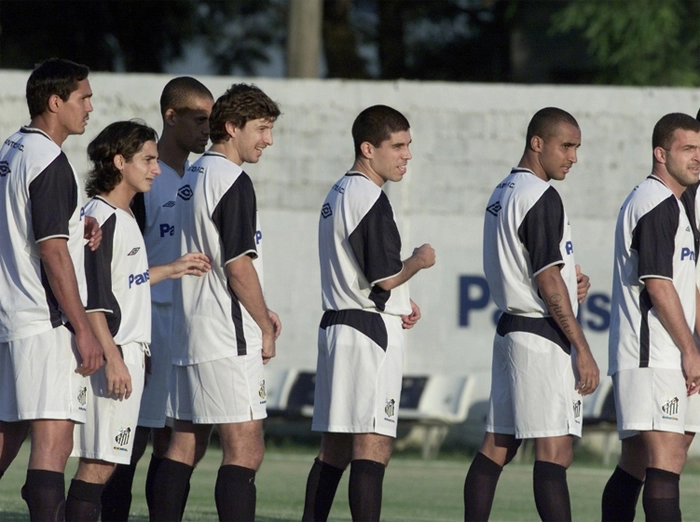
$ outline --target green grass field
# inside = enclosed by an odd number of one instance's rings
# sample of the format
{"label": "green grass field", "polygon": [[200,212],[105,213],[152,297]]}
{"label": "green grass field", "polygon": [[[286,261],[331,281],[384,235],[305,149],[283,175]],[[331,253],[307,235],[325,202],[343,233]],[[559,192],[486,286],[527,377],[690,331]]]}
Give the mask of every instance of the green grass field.
{"label": "green grass field", "polygon": [[[422,521],[429,522],[462,520],[462,491],[464,479],[470,460],[466,455],[454,453],[431,461],[425,461],[410,455],[396,454],[387,471],[385,479],[382,520],[397,522]],[[280,448],[270,447],[256,481],[258,494],[257,519],[263,522],[301,520],[306,477],[315,454],[309,447],[295,446]],[[504,469],[498,488],[491,519],[495,521],[538,521],[533,499],[531,480],[531,464],[513,464]],[[568,474],[574,521],[600,520],[599,506],[602,490],[613,468],[598,465],[590,461],[586,463],[574,463]],[[221,451],[216,447],[211,447],[206,457],[194,472],[185,521],[207,521],[216,520],[213,492]],[[14,522],[29,520],[26,506],[18,491],[24,482],[28,448],[27,444],[0,482],[0,520]],[[695,464],[684,473],[681,482],[682,511],[685,521],[700,521],[700,503],[696,501],[700,492],[700,470]],[[147,463],[145,457],[139,466],[135,482],[131,521],[142,522],[148,520],[143,490]],[[351,521],[347,498],[347,472],[341,483],[330,520]],[[77,459],[70,459],[67,483],[75,469]],[[638,518],[643,519],[641,504],[638,508]]]}

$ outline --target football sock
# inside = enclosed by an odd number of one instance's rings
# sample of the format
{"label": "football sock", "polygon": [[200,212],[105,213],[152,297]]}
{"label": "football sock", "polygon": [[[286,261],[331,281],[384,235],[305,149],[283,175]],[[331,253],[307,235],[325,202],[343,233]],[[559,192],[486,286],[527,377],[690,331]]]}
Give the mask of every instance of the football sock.
{"label": "football sock", "polygon": [[351,461],[349,485],[349,503],[353,521],[378,522],[380,518],[382,498],[382,490],[385,466],[377,461],[360,459]]}
{"label": "football sock", "polygon": [[153,522],[172,522],[182,520],[190,478],[194,468],[186,464],[169,459],[163,457],[153,481],[153,503],[149,518]]}
{"label": "football sock", "polygon": [[644,482],[636,478],[617,466],[607,483],[602,496],[602,522],[633,522],[636,512],[636,505]]}
{"label": "football sock", "polygon": [[90,483],[80,480],[73,479],[69,488],[65,506],[65,512],[66,522],[97,522],[100,513],[102,492],[104,488],[104,484],[98,484]]}
{"label": "football sock", "polygon": [[564,522],[571,521],[571,508],[565,467],[554,463],[543,461],[535,461],[533,471],[533,484],[536,507],[542,522]]}
{"label": "football sock", "polygon": [[475,456],[471,464],[464,483],[464,505],[465,513],[464,518],[466,522],[478,522],[487,521],[489,518],[498,481],[503,468],[480,452],[478,452]]}
{"label": "football sock", "polygon": [[64,474],[59,472],[32,469],[27,471],[26,482],[21,491],[22,497],[28,505],[31,521],[63,521],[65,517],[65,497]]}
{"label": "football sock", "polygon": [[647,468],[643,496],[643,504],[646,520],[650,522],[676,522],[681,520],[681,514],[679,502],[679,483],[680,475],[672,472],[656,468]]}
{"label": "football sock", "polygon": [[129,513],[132,500],[132,488],[134,476],[136,469],[136,463],[130,464],[120,464],[116,466],[112,476],[105,486],[102,495],[101,501],[102,505],[101,512],[101,518],[102,522],[122,522],[128,520]]}
{"label": "football sock", "polygon": [[255,470],[235,465],[224,465],[219,468],[215,489],[215,499],[219,520],[223,522],[235,521],[239,522],[253,522],[255,517],[256,501]]}
{"label": "football sock", "polygon": [[308,476],[306,488],[306,494],[304,510],[302,518],[302,522],[325,522],[327,519],[332,506],[335,495],[344,470],[325,463],[316,458]]}
{"label": "football sock", "polygon": [[[150,513],[152,510],[153,502],[153,498],[154,482],[158,469],[164,458],[154,456],[152,453],[147,474],[145,485],[145,494],[148,507]],[[189,487],[189,481],[188,484]]]}

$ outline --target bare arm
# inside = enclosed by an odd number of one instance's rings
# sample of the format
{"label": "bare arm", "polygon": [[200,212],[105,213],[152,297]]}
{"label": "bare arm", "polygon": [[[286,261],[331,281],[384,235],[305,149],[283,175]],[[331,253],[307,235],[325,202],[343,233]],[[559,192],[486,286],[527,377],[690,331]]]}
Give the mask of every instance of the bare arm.
{"label": "bare arm", "polygon": [[105,374],[107,381],[107,395],[113,395],[118,398],[129,399],[133,388],[131,378],[122,356],[109,330],[105,316],[103,312],[95,311],[87,314],[94,333],[104,350],[105,368]]}
{"label": "bare arm", "polygon": [[185,275],[193,275],[200,276],[209,271],[211,267],[208,257],[204,254],[198,253],[188,253],[168,264],[149,267],[149,281],[151,286],[165,279],[175,279],[183,277]]}
{"label": "bare arm", "polygon": [[[672,281],[658,278],[648,278],[643,281],[660,321],[669,334],[681,353],[682,361],[682,368],[686,378],[686,384],[689,390],[689,394],[695,393],[700,387],[700,353],[696,346],[693,334],[686,322],[681,303]],[[696,304],[698,300],[697,289],[696,290]]]}
{"label": "bare arm", "polygon": [[74,266],[67,247],[67,240],[59,238],[45,240],[38,243],[41,258],[52,290],[63,312],[75,330],[75,339],[81,362],[76,371],[82,375],[87,376],[95,372],[103,365],[103,351],[92,331],[83,305],[80,298]]}
{"label": "bare arm", "polygon": [[428,244],[424,244],[414,250],[412,256],[404,260],[402,270],[395,276],[377,283],[379,287],[386,291],[394,289],[407,281],[416,274],[419,270],[431,267],[435,264],[435,250]]}
{"label": "bare arm", "polygon": [[561,276],[559,266],[552,266],[543,270],[535,276],[539,291],[554,321],[562,330],[576,352],[576,361],[579,381],[576,388],[583,396],[593,393],[599,384],[599,370],[590,350],[588,343],[578,322],[573,312],[567,288]]}
{"label": "bare arm", "polygon": [[228,278],[228,283],[240,302],[250,314],[262,332],[262,352],[263,362],[267,363],[276,354],[275,347],[276,332],[281,329],[281,325],[274,324],[266,305],[257,273],[249,256],[244,255],[230,262],[226,266]]}

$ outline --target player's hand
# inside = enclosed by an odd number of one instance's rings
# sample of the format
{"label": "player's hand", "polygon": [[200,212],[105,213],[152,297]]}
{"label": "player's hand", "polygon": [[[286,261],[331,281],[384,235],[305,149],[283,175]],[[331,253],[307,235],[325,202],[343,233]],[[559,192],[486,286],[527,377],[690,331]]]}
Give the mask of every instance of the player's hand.
{"label": "player's hand", "polygon": [[118,356],[113,356],[105,362],[105,374],[107,382],[107,396],[112,396],[118,399],[128,399],[133,391],[131,377],[122,357]]}
{"label": "player's hand", "polygon": [[578,377],[578,381],[576,385],[576,390],[582,395],[590,395],[596,390],[599,384],[599,370],[596,362],[592,355],[591,350],[587,348],[576,352],[576,364]]}
{"label": "player's hand", "polygon": [[591,286],[589,277],[581,272],[580,264],[575,265],[577,282],[577,296],[579,304],[584,301]]}
{"label": "player's hand", "polygon": [[688,396],[695,394],[700,390],[700,352],[693,350],[694,351],[682,355],[682,366],[683,374],[686,380],[686,387]]}
{"label": "player's hand", "polygon": [[420,262],[421,268],[427,268],[432,267],[435,263],[436,260],[435,251],[430,244],[424,244],[419,247],[414,249],[413,256],[417,258]]}
{"label": "player's hand", "polygon": [[84,216],[84,236],[91,251],[95,251],[99,246],[101,242],[102,236],[102,231],[97,221],[94,217],[90,216]]}
{"label": "player's hand", "polygon": [[187,253],[171,263],[170,264],[171,272],[168,278],[175,279],[180,278],[186,275],[191,275],[200,276],[211,270],[211,264],[209,259],[204,253]]}
{"label": "player's hand", "polygon": [[80,357],[79,366],[75,371],[81,375],[86,377],[93,374],[101,368],[104,362],[103,353],[103,348],[90,329],[86,332],[76,333],[75,338],[76,347]]}
{"label": "player's hand", "polygon": [[420,309],[416,303],[410,300],[412,310],[411,314],[401,316],[403,329],[411,329],[417,322],[421,318],[421,314]]}
{"label": "player's hand", "polygon": [[262,354],[263,364],[269,363],[272,358],[276,356],[276,350],[274,333],[267,334],[263,332],[262,337]]}
{"label": "player's hand", "polygon": [[280,320],[278,314],[268,309],[268,315],[273,326],[274,330],[274,340],[276,341],[279,337],[281,333],[282,329],[281,321]]}

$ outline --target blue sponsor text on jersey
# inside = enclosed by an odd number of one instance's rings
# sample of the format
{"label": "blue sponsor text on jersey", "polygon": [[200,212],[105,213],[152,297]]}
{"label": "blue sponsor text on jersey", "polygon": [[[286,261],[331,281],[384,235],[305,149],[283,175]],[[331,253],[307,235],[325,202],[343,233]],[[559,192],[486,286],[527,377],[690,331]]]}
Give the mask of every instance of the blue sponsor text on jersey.
{"label": "blue sponsor text on jersey", "polygon": [[129,289],[131,289],[133,285],[140,285],[149,282],[150,277],[149,270],[144,271],[146,272],[135,274],[129,274],[128,279]]}
{"label": "blue sponsor text on jersey", "polygon": [[688,247],[683,247],[681,250],[681,261],[695,261],[695,253],[693,249]]}
{"label": "blue sponsor text on jersey", "polygon": [[256,230],[255,237],[256,245],[260,244],[260,243],[262,239],[262,231],[260,230]]}
{"label": "blue sponsor text on jersey", "polygon": [[166,235],[173,236],[174,236],[175,229],[174,225],[170,225],[166,223],[163,223],[159,225],[160,237],[162,238],[166,236]]}

